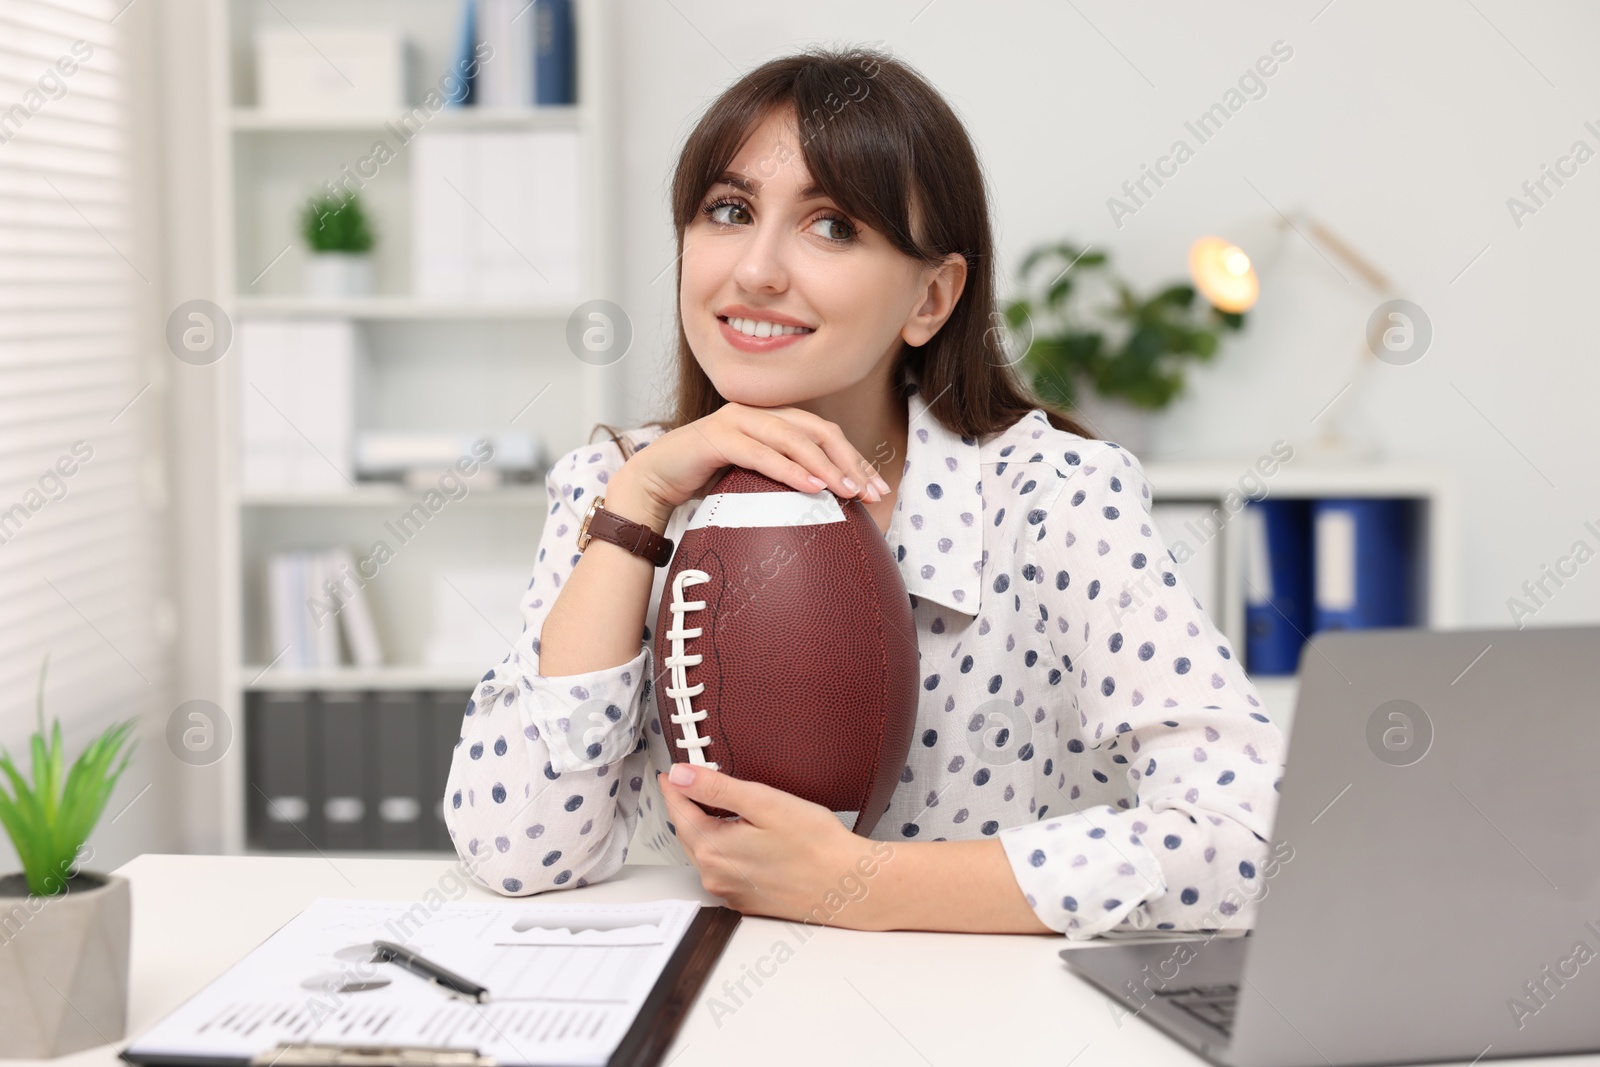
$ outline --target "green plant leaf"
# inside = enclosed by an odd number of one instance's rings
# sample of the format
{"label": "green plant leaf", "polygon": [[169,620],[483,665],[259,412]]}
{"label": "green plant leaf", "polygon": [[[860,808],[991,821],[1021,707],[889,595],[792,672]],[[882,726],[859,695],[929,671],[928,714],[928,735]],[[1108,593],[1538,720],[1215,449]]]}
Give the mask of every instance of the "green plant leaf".
{"label": "green plant leaf", "polygon": [[[33,835],[28,831],[42,822],[36,801],[31,790],[22,778],[7,752],[0,756],[0,769],[10,781],[13,792],[10,797],[0,788],[0,811],[6,815],[6,826],[20,857],[25,860],[27,852],[33,847]],[[22,830],[20,837],[16,830]]]}
{"label": "green plant leaf", "polygon": [[1047,290],[1046,299],[1046,306],[1053,311],[1059,311],[1072,290],[1074,281],[1069,272],[1065,273],[1054,280]]}
{"label": "green plant leaf", "polygon": [[[1039,397],[1060,404],[1071,404],[1078,389],[1086,383],[1104,396],[1119,398],[1141,408],[1158,409],[1170,403],[1183,390],[1185,369],[1189,361],[1209,362],[1220,349],[1219,333],[1243,329],[1244,315],[1223,313],[1202,299],[1190,283],[1168,284],[1145,298],[1108,269],[1109,254],[1061,242],[1034,247],[1023,261],[1022,278],[1048,262],[1054,270],[1036,304],[1020,298],[1006,309],[1010,325],[1020,325],[1025,316],[1049,312],[1054,322],[1035,322],[1033,341],[1024,359]],[[1110,305],[1079,308],[1084,287],[1076,284],[1085,271],[1103,269],[1112,294]],[[1106,329],[1114,324],[1126,324],[1126,332]]]}
{"label": "green plant leaf", "polygon": [[[33,779],[31,785],[22,775],[9,751],[0,746],[0,821],[17,854],[31,894],[54,895],[65,891],[67,878],[78,853],[103,812],[113,790],[128,765],[135,745],[124,748],[138,722],[134,718],[110,726],[87,745],[70,767],[64,770],[65,748],[59,719],[52,723],[47,745],[43,716],[44,667],[41,671],[37,714],[38,728],[30,739]],[[122,757],[114,772],[109,769],[120,753]]]}
{"label": "green plant leaf", "polygon": [[1197,292],[1191,285],[1185,284],[1171,285],[1152,298],[1152,303],[1162,304],[1178,308],[1189,308],[1193,303]]}
{"label": "green plant leaf", "polygon": [[1031,317],[1031,304],[1025,300],[1015,300],[1004,309],[1004,316],[1008,326],[1014,328],[1020,326]]}
{"label": "green plant leaf", "polygon": [[373,240],[370,228],[360,197],[353,193],[346,198],[325,195],[308,200],[302,212],[300,229],[308,247],[317,252],[365,253],[371,249]]}

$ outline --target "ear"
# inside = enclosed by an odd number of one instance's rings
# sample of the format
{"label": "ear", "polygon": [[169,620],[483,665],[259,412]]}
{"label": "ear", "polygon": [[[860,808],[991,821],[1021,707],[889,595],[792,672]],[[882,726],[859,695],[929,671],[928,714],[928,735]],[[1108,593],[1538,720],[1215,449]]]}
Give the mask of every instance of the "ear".
{"label": "ear", "polygon": [[921,279],[922,288],[920,301],[902,328],[901,336],[911,347],[919,347],[927,343],[939,330],[953,311],[964,289],[967,273],[966,259],[961,254],[952,252],[936,267],[924,268]]}

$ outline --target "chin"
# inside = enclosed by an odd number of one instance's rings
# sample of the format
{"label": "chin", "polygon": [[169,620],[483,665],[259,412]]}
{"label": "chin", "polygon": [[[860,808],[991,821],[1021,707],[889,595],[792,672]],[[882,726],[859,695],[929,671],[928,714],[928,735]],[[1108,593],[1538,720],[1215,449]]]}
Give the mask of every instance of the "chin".
{"label": "chin", "polygon": [[[757,407],[771,407],[790,406],[812,398],[817,394],[805,384],[792,381],[787,373],[771,365],[762,365],[757,357],[746,356],[735,352],[731,358],[709,364],[701,360],[701,366],[719,394],[727,401]],[[741,364],[741,357],[751,362]]]}
{"label": "chin", "polygon": [[722,375],[712,379],[719,395],[728,401],[754,407],[770,408],[795,405],[814,398],[809,390],[796,390],[781,382],[770,381],[752,381],[745,375],[726,376]]}

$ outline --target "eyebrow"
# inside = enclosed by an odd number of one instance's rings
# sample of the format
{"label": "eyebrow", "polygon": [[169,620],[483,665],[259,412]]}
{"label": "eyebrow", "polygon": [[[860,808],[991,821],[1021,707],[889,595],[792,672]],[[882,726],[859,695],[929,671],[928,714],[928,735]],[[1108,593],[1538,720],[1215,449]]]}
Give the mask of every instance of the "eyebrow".
{"label": "eyebrow", "polygon": [[[736,172],[730,171],[723,174],[713,185],[720,184],[730,185],[752,196],[758,196],[762,183],[758,180],[748,178]],[[804,200],[822,197],[828,195],[817,183],[813,183],[800,190],[800,199]]]}

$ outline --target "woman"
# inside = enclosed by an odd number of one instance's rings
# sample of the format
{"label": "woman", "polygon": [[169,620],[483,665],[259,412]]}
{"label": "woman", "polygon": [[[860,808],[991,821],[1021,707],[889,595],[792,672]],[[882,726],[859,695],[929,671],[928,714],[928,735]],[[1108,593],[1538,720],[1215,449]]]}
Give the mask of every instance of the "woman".
{"label": "woman", "polygon": [[[1150,489],[1136,459],[1023,391],[995,333],[992,249],[982,172],[965,131],[944,100],[911,69],[880,53],[854,49],[785,56],[749,73],[711,105],[684,146],[671,192],[679,247],[678,398],[674,417],[565,454],[548,473],[549,511],[522,610],[526,626],[514,652],[484,677],[467,709],[444,800],[448,831],[483,883],[507,895],[584,885],[616,873],[633,843],[660,861],[696,864],[705,888],[743,912],[860,928],[1096,935],[1112,929],[1249,927],[1269,873],[1267,850],[1284,742],[1231,649],[1192,596],[1149,519]],[[798,490],[860,497],[898,558],[917,622],[922,675],[916,737],[891,805],[868,840],[851,834],[830,811],[786,793],[700,767],[680,784],[654,710],[651,635],[667,571],[618,543],[577,537],[590,503],[677,541],[698,503],[729,463],[759,471]],[[694,802],[738,813],[728,821],[710,818]]]}

